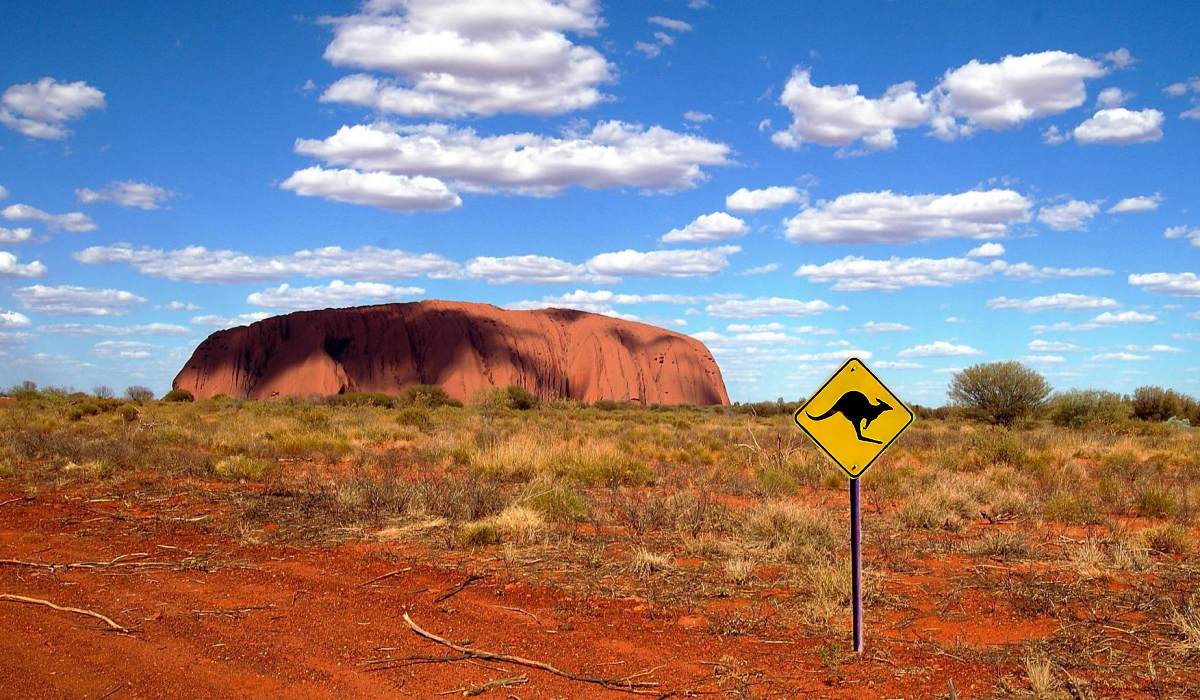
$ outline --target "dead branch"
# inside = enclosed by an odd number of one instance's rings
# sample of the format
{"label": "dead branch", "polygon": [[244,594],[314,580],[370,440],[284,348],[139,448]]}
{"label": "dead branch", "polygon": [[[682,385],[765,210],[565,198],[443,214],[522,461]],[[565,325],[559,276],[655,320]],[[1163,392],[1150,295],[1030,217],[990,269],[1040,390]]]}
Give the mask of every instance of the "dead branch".
{"label": "dead branch", "polygon": [[483,578],[484,575],[472,573],[468,577],[451,589],[437,597],[434,602],[439,603],[456,595],[472,583]]}
{"label": "dead branch", "polygon": [[0,502],[0,507],[2,507],[14,503],[22,501],[31,501],[35,498],[31,496],[24,496],[10,499]]}
{"label": "dead branch", "polygon": [[495,679],[476,686],[467,686],[440,692],[439,695],[447,695],[460,693],[465,697],[470,697],[480,695],[490,690],[511,687],[521,685],[528,683],[528,676],[523,675],[506,678]]}
{"label": "dead branch", "polygon": [[587,676],[564,671],[544,662],[516,656],[463,647],[423,629],[405,612],[402,619],[415,633],[424,638],[447,647],[471,658],[504,662],[541,670],[571,680],[599,685],[608,689],[640,695],[662,695],[661,691],[648,689],[658,686],[655,682]]}
{"label": "dead branch", "polygon": [[527,616],[537,622],[540,626],[545,627],[544,623],[538,616],[519,607],[501,606],[494,606],[500,609],[516,612]]}
{"label": "dead branch", "polygon": [[46,606],[59,611],[74,613],[91,617],[101,620],[112,630],[128,634],[131,630],[114,622],[111,618],[91,610],[57,605],[51,601],[12,594],[0,593],[0,601],[6,601]]}
{"label": "dead branch", "polygon": [[376,577],[357,585],[357,587],[364,587],[392,577],[412,570],[412,567],[407,567],[402,569],[394,570]]}
{"label": "dead branch", "polygon": [[0,559],[0,566],[19,566],[29,568],[40,568],[53,571],[63,569],[95,569],[124,567],[133,568],[171,568],[176,567],[185,568],[199,560],[190,557],[177,561],[128,561],[126,560],[150,556],[146,553],[133,553],[121,555],[107,561],[51,562],[37,562],[13,559]]}

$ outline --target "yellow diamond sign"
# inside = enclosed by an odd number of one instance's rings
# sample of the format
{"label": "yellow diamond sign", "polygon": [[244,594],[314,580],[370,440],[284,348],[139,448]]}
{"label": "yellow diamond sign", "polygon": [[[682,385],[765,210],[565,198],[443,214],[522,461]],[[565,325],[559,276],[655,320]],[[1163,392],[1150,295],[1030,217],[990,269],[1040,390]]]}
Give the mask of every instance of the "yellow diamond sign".
{"label": "yellow diamond sign", "polygon": [[794,421],[820,448],[852,478],[858,478],[914,420],[914,415],[858,358],[850,358],[794,414]]}

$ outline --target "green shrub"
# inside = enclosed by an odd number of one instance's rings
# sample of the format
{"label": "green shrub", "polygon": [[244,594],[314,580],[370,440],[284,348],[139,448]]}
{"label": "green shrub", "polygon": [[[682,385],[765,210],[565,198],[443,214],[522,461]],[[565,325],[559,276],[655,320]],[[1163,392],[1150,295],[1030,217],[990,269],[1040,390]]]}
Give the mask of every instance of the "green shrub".
{"label": "green shrub", "polygon": [[442,387],[434,385],[414,385],[405,390],[401,396],[400,401],[402,405],[424,408],[436,408],[442,406],[451,406],[462,407],[462,402],[450,397]]}
{"label": "green shrub", "polygon": [[1051,422],[1058,426],[1076,429],[1092,425],[1115,425],[1129,417],[1132,408],[1125,398],[1115,392],[1099,390],[1072,390],[1055,394],[1048,403],[1048,412]]}
{"label": "green shrub", "polygon": [[124,422],[129,423],[136,421],[139,416],[138,410],[132,405],[125,404],[120,407],[117,412]]}
{"label": "green shrub", "polygon": [[1190,552],[1193,546],[1192,537],[1188,529],[1179,525],[1170,525],[1145,531],[1145,538],[1147,546],[1151,549],[1165,554],[1186,554]]}
{"label": "green shrub", "polygon": [[503,389],[509,407],[516,410],[528,410],[537,407],[538,403],[538,399],[529,391],[522,387],[514,385],[509,385]]}
{"label": "green shrub", "polygon": [[1154,386],[1144,386],[1136,389],[1131,400],[1133,415],[1142,420],[1158,422],[1166,421],[1174,417],[1187,418],[1197,416],[1200,409],[1200,404],[1191,397],[1172,390]]}
{"label": "green shrub", "polygon": [[261,480],[274,469],[275,463],[268,460],[241,455],[233,455],[217,462],[214,468],[215,473],[224,478],[236,480]]}
{"label": "green shrub", "polygon": [[563,522],[583,521],[589,517],[590,510],[583,496],[564,479],[542,478],[531,482],[526,488],[520,502],[538,511],[552,520]]}
{"label": "green shrub", "polygon": [[976,417],[995,424],[1008,425],[1030,416],[1044,404],[1051,388],[1042,375],[1018,362],[1009,361],[979,364],[964,369],[954,375],[948,393],[952,401],[966,409]]}
{"label": "green shrub", "polygon": [[455,535],[455,540],[459,546],[468,547],[477,547],[497,544],[501,541],[500,531],[496,524],[490,521],[476,521],[460,524]]}
{"label": "green shrub", "polygon": [[432,428],[433,423],[427,410],[413,406],[409,406],[401,409],[397,415],[397,421],[399,425],[415,428],[422,432],[427,432]]}
{"label": "green shrub", "polygon": [[1134,499],[1134,506],[1137,513],[1144,517],[1169,517],[1179,512],[1180,505],[1170,490],[1161,485],[1151,485],[1141,490]]}
{"label": "green shrub", "polygon": [[146,387],[138,385],[128,386],[125,392],[126,397],[131,400],[139,403],[153,400],[154,396],[154,392],[150,389]]}
{"label": "green shrub", "polygon": [[163,396],[162,400],[166,402],[194,402],[194,395],[189,390],[178,388],[173,388]]}
{"label": "green shrub", "polygon": [[376,392],[346,392],[346,393],[330,396],[325,399],[325,404],[337,406],[356,406],[390,408],[394,407],[400,402],[397,398],[387,394]]}

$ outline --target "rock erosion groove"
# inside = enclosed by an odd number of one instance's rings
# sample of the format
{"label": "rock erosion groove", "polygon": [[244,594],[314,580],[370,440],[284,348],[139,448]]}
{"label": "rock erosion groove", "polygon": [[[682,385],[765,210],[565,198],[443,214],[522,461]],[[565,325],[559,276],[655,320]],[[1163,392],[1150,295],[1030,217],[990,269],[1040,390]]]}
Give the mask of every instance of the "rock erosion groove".
{"label": "rock erosion groove", "polygon": [[574,310],[509,311],[491,305],[443,301],[421,302],[297,312],[218,332],[201,343],[174,380],[173,387],[190,390],[199,400],[222,394],[237,398],[262,399],[360,392],[398,393],[415,384],[437,384],[453,397],[468,402],[483,388],[519,385],[542,399],[571,398],[588,403],[605,400],[650,404],[729,404],[720,370],[706,346],[694,339],[662,328]]}

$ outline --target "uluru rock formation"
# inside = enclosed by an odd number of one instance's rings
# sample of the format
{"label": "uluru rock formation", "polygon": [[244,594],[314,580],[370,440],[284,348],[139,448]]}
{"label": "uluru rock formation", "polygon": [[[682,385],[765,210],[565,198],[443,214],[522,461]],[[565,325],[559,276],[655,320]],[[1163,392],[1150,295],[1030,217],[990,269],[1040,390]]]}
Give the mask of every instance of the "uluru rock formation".
{"label": "uluru rock formation", "polygon": [[695,339],[654,326],[568,309],[513,311],[484,304],[438,301],[421,302],[296,312],[217,332],[201,343],[174,380],[173,387],[188,390],[198,399],[219,395],[255,399],[361,392],[398,393],[416,384],[440,385],[453,397],[467,402],[486,387],[523,386],[541,399],[572,398],[587,402],[610,400],[652,404],[729,404],[720,370],[707,348]]}

